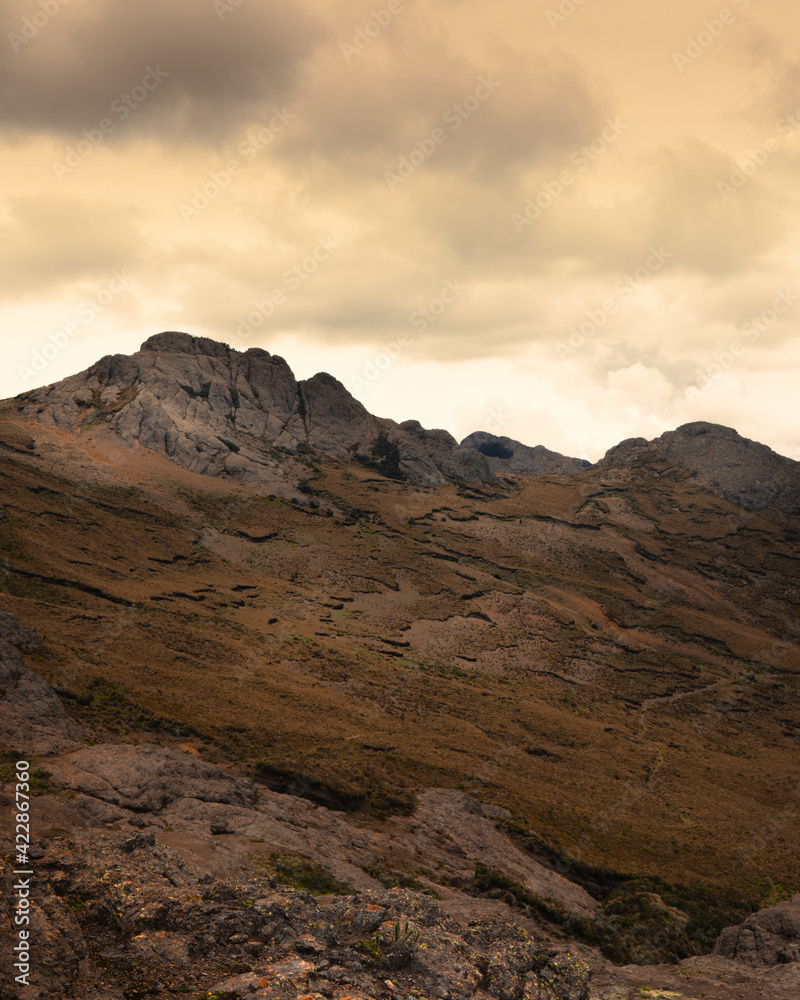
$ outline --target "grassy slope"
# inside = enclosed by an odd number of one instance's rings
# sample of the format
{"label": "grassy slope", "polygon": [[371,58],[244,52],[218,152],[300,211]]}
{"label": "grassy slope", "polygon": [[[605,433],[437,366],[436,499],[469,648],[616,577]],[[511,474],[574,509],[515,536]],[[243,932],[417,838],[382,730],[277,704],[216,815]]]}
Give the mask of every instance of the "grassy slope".
{"label": "grassy slope", "polygon": [[47,638],[33,668],[70,696],[70,709],[92,724],[151,740],[166,730],[181,734],[211,758],[300,773],[350,796],[364,796],[374,810],[402,808],[415,788],[445,784],[512,808],[521,826],[569,857],[625,872],[764,892],[770,885],[800,887],[798,835],[798,566],[793,528],[710,497],[668,470],[509,481],[493,489],[418,491],[352,466],[309,470],[313,510],[184,474],[169,480],[162,469],[137,480],[109,466],[101,476],[65,443],[50,444],[37,455],[7,449],[0,454],[0,557],[5,565],[0,603]]}

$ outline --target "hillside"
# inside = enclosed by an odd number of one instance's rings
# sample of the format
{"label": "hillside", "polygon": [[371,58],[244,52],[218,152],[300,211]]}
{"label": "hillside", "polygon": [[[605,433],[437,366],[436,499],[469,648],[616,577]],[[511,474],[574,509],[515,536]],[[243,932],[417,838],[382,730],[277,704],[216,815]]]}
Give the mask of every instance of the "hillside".
{"label": "hillside", "polygon": [[[4,403],[0,425],[2,493],[0,607],[45,637],[27,663],[56,690],[69,716],[98,742],[164,745],[228,769],[264,789],[321,803],[376,831],[414,816],[416,797],[430,789],[453,790],[511,814],[501,825],[522,852],[591,898],[590,913],[619,887],[652,891],[694,913],[693,952],[709,951],[722,925],[800,888],[798,837],[800,703],[798,699],[800,575],[796,506],[797,465],[723,428],[693,424],[655,442],[625,442],[594,468],[507,445],[481,452],[442,433],[373,417],[328,375],[296,384],[286,363],[262,352],[231,353],[225,346],[164,333],[133,356],[104,359],[84,374]],[[374,862],[386,879],[462,879],[432,855],[417,855],[402,837]],[[547,472],[504,471],[515,460],[548,461]],[[483,893],[473,858],[467,888]],[[654,960],[675,959],[669,948],[652,945]]]}

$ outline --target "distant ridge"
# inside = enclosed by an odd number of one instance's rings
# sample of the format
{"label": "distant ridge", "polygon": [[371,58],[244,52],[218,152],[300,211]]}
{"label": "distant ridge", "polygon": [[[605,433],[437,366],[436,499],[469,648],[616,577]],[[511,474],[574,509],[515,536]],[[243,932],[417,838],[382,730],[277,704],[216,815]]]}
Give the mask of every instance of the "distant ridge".
{"label": "distant ridge", "polygon": [[510,438],[497,436],[478,430],[462,440],[461,444],[476,449],[486,457],[493,473],[506,472],[534,474],[546,474],[579,472],[592,467],[592,463],[586,460],[566,457],[541,446],[530,447]]}
{"label": "distant ridge", "polygon": [[448,431],[425,429],[416,419],[399,423],[372,415],[336,378],[324,372],[299,382],[284,359],[257,347],[240,352],[226,344],[181,332],[164,332],[148,338],[134,355],[108,355],[83,372],[4,402],[5,408],[42,425],[66,430],[112,433],[127,448],[147,449],[192,472],[260,484],[277,493],[295,493],[313,457],[357,461],[383,476],[430,488],[450,483],[483,483],[501,474],[534,475],[584,474],[588,469],[609,470],[637,469],[661,472],[668,467],[688,473],[711,492],[753,511],[772,506],[790,514],[800,512],[800,464],[740,435],[731,428],[705,422],[689,423],[652,441],[634,437],[612,448],[595,467],[585,460],[563,456],[540,445],[532,447],[512,439],[477,430],[458,443]]}

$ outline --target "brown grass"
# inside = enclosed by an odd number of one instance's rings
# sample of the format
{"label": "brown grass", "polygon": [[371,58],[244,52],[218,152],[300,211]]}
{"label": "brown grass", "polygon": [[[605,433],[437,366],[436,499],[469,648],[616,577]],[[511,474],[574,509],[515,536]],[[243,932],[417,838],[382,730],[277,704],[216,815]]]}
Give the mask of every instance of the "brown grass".
{"label": "brown grass", "polygon": [[233,762],[252,773],[257,763],[304,775],[382,814],[425,785],[452,786],[511,808],[521,825],[562,854],[592,865],[679,882],[697,880],[746,891],[800,886],[798,840],[797,533],[789,522],[753,515],[700,491],[691,482],[627,473],[510,480],[481,490],[416,490],[354,465],[327,465],[308,481],[315,510],[191,475],[154,459],[132,471],[120,457],[102,462],[102,446],[35,429],[40,455],[1,452],[0,603],[47,638],[31,665],[65,695],[67,707],[91,726],[127,739],[188,741],[208,758]]}

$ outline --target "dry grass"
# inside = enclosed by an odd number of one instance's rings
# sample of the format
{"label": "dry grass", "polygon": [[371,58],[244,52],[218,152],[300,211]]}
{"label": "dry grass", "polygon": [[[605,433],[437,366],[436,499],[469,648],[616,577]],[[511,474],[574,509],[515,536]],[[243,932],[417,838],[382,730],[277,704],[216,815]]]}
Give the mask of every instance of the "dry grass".
{"label": "dry grass", "polygon": [[1,451],[0,603],[47,638],[32,666],[65,694],[69,708],[87,723],[126,738],[187,740],[210,759],[299,773],[382,815],[406,803],[414,789],[432,785],[455,787],[512,809],[520,825],[561,854],[588,864],[678,882],[697,880],[750,892],[799,885],[798,836],[797,531],[791,523],[748,514],[678,478],[599,473],[549,479],[513,479],[493,489],[418,491],[353,465],[309,470],[310,508],[175,472],[164,463],[132,473],[121,462],[99,465],[80,442],[62,437],[38,442],[39,454]]}

